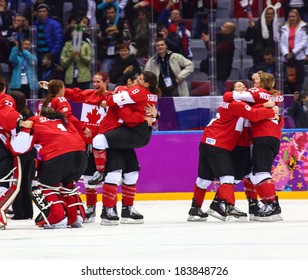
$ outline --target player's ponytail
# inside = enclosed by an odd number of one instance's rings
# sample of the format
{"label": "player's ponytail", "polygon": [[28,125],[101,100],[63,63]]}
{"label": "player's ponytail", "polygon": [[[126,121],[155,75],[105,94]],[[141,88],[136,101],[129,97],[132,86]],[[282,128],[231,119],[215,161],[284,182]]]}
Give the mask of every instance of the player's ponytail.
{"label": "player's ponytail", "polygon": [[55,80],[50,80],[48,86],[48,92],[46,96],[42,101],[43,106],[41,107],[47,107],[51,100],[53,98],[58,94],[59,90],[63,88],[64,86],[64,84],[62,80],[57,80],[53,79]]}
{"label": "player's ponytail", "polygon": [[40,115],[45,117],[49,119],[60,119],[62,122],[65,127],[68,123],[68,120],[67,120],[65,115],[61,112],[57,111],[50,107],[43,107],[40,113]]}
{"label": "player's ponytail", "polygon": [[144,71],[143,73],[142,71],[143,77],[145,82],[149,84],[149,86],[148,90],[159,97],[163,96],[162,95],[162,91],[157,87],[158,83],[158,79],[156,75],[152,72],[148,71]]}

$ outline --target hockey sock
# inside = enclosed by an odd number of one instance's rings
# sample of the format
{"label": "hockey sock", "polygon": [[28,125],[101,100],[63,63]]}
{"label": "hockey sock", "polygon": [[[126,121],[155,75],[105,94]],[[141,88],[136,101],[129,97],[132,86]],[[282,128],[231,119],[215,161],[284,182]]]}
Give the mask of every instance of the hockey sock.
{"label": "hockey sock", "polygon": [[221,200],[225,200],[228,203],[232,205],[235,205],[234,187],[234,185],[233,184],[229,184],[225,183],[225,184],[220,185],[217,191],[217,198]]}
{"label": "hockey sock", "polygon": [[194,192],[193,199],[195,200],[196,206],[200,206],[201,207],[203,203],[205,197],[206,191],[206,189],[203,189],[199,188],[196,184],[194,187]]}
{"label": "hockey sock", "polygon": [[97,189],[93,188],[86,188],[85,192],[86,196],[86,205],[87,207],[96,205],[97,201]]}
{"label": "hockey sock", "polygon": [[106,183],[103,186],[103,206],[105,207],[112,208],[116,205],[117,201],[117,188],[118,186],[114,184],[110,184]]}
{"label": "hockey sock", "polygon": [[268,201],[266,200],[274,201],[276,196],[276,191],[274,183],[272,179],[268,179],[264,181],[257,185],[256,186],[257,191],[261,193],[263,195],[261,196],[260,196],[262,201]]}
{"label": "hockey sock", "polygon": [[136,192],[136,185],[128,185],[122,184],[122,199],[123,205],[128,206],[133,206],[135,196]]}
{"label": "hockey sock", "polygon": [[94,158],[96,166],[97,171],[102,172],[106,171],[105,170],[106,162],[107,159],[106,154],[106,150],[101,150],[93,149]]}
{"label": "hockey sock", "polygon": [[244,178],[242,181],[244,188],[245,193],[247,198],[256,199],[258,198],[258,194],[254,185],[249,178]]}

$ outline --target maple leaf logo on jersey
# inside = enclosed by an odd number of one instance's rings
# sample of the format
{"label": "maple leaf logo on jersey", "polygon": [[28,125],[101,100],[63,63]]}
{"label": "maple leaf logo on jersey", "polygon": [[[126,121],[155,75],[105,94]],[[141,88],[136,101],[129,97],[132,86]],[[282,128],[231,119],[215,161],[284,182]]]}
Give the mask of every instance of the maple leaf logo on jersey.
{"label": "maple leaf logo on jersey", "polygon": [[93,109],[92,110],[92,111],[87,113],[86,117],[88,118],[90,124],[91,123],[98,123],[99,119],[100,121],[101,115],[96,107]]}

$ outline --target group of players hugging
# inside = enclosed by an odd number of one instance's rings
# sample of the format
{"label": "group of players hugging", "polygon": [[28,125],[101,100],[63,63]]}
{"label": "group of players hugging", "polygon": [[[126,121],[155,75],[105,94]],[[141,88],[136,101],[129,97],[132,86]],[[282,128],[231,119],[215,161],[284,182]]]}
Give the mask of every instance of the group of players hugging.
{"label": "group of players hugging", "polygon": [[[117,87],[114,91],[108,91],[109,78],[107,74],[98,71],[93,77],[93,89],[66,88],[61,80],[41,81],[40,86],[49,90],[44,99],[40,101],[36,114],[29,117],[24,94],[18,91],[6,92],[8,87],[5,80],[0,77],[0,228],[5,229],[7,222],[6,213],[22,187],[21,180],[24,176],[29,181],[31,198],[39,210],[39,214],[35,219],[35,224],[42,228],[53,228],[82,227],[83,223],[95,222],[98,187],[102,186],[102,211],[100,216],[102,225],[117,225],[121,223],[143,223],[143,216],[133,207],[140,166],[134,149],[146,146],[150,141],[152,133],[152,125],[158,122],[157,101],[161,94],[156,76],[152,72],[144,71],[140,75],[130,74],[126,76],[125,84]],[[283,119],[279,112],[278,105],[284,100],[280,92],[274,89],[275,81],[273,75],[263,72],[253,74],[254,88],[248,89],[240,82],[236,82],[231,91],[225,93],[216,115],[205,128],[199,148],[198,177],[196,181],[188,221],[206,221],[209,215],[224,221],[247,219],[247,215],[235,206],[234,187],[242,180],[248,201],[249,219],[253,221],[282,221],[280,206],[271,174],[272,164],[279,150]],[[207,189],[217,178],[220,182],[215,197],[206,213],[201,209]],[[21,156],[35,148],[37,154],[26,173],[23,167]],[[86,208],[82,203],[76,182],[83,176],[86,189]],[[73,114],[69,101],[81,103],[81,116],[77,119]],[[117,189],[122,185],[122,206],[120,218],[117,209]]]}

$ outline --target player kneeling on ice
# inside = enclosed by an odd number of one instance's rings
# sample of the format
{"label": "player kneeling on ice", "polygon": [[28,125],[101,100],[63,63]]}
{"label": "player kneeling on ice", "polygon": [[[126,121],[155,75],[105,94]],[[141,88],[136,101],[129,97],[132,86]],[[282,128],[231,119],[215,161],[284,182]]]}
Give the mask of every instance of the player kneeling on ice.
{"label": "player kneeling on ice", "polygon": [[36,205],[39,209],[40,213],[35,220],[36,226],[47,228],[52,228],[81,227],[85,216],[84,206],[74,184],[82,175],[87,165],[87,157],[84,143],[80,135],[71,123],[67,121],[64,114],[60,113],[49,107],[42,109],[40,116],[34,116],[29,119],[34,123],[31,129],[22,129],[21,132],[11,139],[11,143],[13,150],[17,153],[23,153],[35,146],[38,150],[39,155],[41,159],[37,167],[38,175],[38,181],[34,181],[32,189],[32,197]]}

